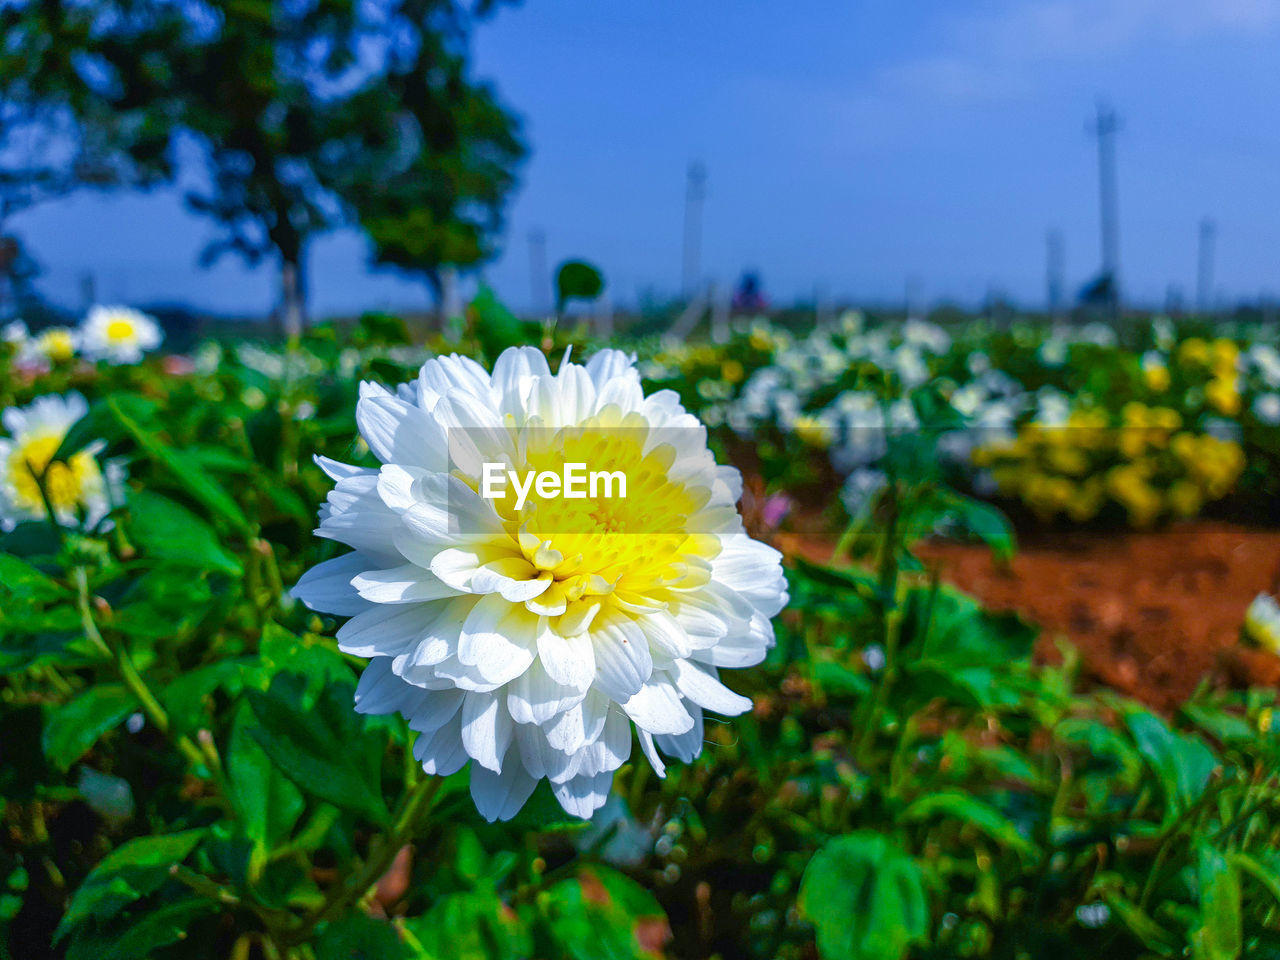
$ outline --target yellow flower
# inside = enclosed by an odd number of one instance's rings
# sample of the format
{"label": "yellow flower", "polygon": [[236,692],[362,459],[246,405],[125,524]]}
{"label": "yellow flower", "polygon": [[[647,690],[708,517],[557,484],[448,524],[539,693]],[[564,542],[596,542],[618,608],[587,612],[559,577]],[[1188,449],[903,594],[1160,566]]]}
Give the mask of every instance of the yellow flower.
{"label": "yellow flower", "polygon": [[1265,707],[1258,714],[1257,724],[1259,732],[1265,734],[1271,731],[1273,723],[1273,709],[1270,707]]}
{"label": "yellow flower", "polygon": [[804,442],[815,447],[825,448],[830,444],[832,437],[832,431],[830,425],[813,416],[803,415],[793,421],[793,432]]}
{"label": "yellow flower", "polygon": [[1154,392],[1160,393],[1165,391],[1170,387],[1171,378],[1167,366],[1161,365],[1144,366],[1143,374],[1147,388]]}
{"label": "yellow flower", "polygon": [[1198,487],[1193,482],[1186,480],[1177,480],[1171,486],[1168,493],[1169,504],[1173,513],[1179,517],[1188,518],[1195,516],[1200,510],[1203,504],[1203,497]]}
{"label": "yellow flower", "polygon": [[1205,366],[1209,363],[1211,356],[1209,345],[1202,338],[1194,337],[1186,340],[1180,346],[1178,354],[1179,362],[1185,366]]}
{"label": "yellow flower", "polygon": [[1208,404],[1220,413],[1229,416],[1236,416],[1241,410],[1241,398],[1238,388],[1236,376],[1232,375],[1228,377],[1219,376],[1209,381],[1205,388],[1205,397]]}
{"label": "yellow flower", "polygon": [[36,351],[55,363],[68,361],[75,355],[76,345],[73,331],[66,327],[54,327],[46,330],[36,337],[34,345]]}
{"label": "yellow flower", "polygon": [[1217,369],[1234,370],[1239,356],[1239,348],[1235,342],[1226,338],[1218,338],[1212,342],[1212,365]]}
{"label": "yellow flower", "polygon": [[1088,458],[1084,452],[1076,448],[1062,447],[1056,447],[1048,450],[1045,459],[1049,466],[1056,471],[1072,476],[1081,476],[1088,470],[1089,464]]}
{"label": "yellow flower", "polygon": [[744,373],[744,369],[741,363],[735,360],[729,360],[724,362],[721,369],[723,379],[730,383],[738,383],[743,379]]}

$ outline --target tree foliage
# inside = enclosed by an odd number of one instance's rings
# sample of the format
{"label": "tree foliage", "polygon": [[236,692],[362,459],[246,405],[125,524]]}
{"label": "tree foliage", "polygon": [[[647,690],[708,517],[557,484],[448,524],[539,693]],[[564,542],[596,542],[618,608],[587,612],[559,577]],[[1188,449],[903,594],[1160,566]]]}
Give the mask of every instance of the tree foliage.
{"label": "tree foliage", "polygon": [[218,232],[202,254],[204,264],[232,252],[255,264],[270,257],[281,264],[286,326],[301,326],[307,241],[324,231],[354,220],[370,231],[377,261],[428,272],[443,263],[468,265],[489,257],[505,198],[514,184],[514,167],[524,153],[515,118],[500,106],[491,89],[468,79],[467,44],[471,25],[491,4],[470,8],[451,0],[320,0],[294,4],[265,0],[216,0],[199,4],[146,0],[50,0],[12,4],[0,16],[5,35],[0,68],[0,102],[22,128],[50,134],[52,155],[64,157],[51,173],[24,171],[18,160],[0,165],[27,184],[148,183],[171,179],[194,143],[205,172],[185,198],[192,209],[215,222]]}

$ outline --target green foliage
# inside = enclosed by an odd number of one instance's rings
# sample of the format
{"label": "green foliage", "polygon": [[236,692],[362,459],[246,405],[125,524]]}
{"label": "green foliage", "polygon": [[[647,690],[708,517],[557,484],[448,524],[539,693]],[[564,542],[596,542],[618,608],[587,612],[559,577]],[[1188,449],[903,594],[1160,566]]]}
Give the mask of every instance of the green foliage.
{"label": "green foliage", "polygon": [[800,906],[816,925],[819,952],[827,960],[873,960],[902,957],[909,946],[926,935],[928,927],[928,908],[922,872],[914,860],[879,833],[860,831],[833,840],[815,854],[805,871],[800,893]]}
{"label": "green foliage", "polygon": [[[1270,956],[1280,939],[1280,786],[1274,691],[1202,691],[1173,716],[1158,716],[1107,691],[1082,687],[1070,649],[1059,667],[1032,663],[1034,629],[943,584],[911,548],[926,531],[975,538],[1006,559],[1015,547],[1008,523],[994,509],[955,490],[920,445],[893,451],[889,481],[856,518],[836,566],[789,562],[790,604],[777,620],[778,643],[766,662],[731,678],[756,708],[729,723],[707,722],[703,756],[655,778],[638,753],[616,775],[613,798],[591,824],[570,823],[543,785],[512,823],[483,824],[466,795],[467,774],[427,779],[412,758],[413,733],[396,717],[365,717],[351,709],[357,664],[336,650],[336,619],[313,614],[287,596],[287,586],[334,548],[310,535],[327,483],[308,463],[312,453],[359,461],[352,415],[359,379],[409,380],[423,357],[392,323],[367,322],[355,347],[323,328],[293,350],[202,348],[196,374],[165,377],[155,364],[99,371],[74,383],[94,401],[61,455],[99,441],[129,468],[128,492],[99,529],[76,532],[31,522],[0,535],[0,777],[6,830],[0,853],[0,957],[44,956],[54,939],[65,957],[181,960],[507,958],[883,958],[919,960]],[[528,335],[495,300],[479,300],[467,353],[490,355]],[[65,371],[35,385],[0,376],[4,405],[72,386]]]}
{"label": "green foliage", "polygon": [[591,264],[580,260],[570,260],[561,264],[556,273],[557,310],[562,311],[569,300],[576,299],[593,300],[601,295],[604,288],[604,280],[601,271]]}
{"label": "green foliage", "polygon": [[[363,720],[351,708],[355,686],[325,686],[313,704],[308,704],[302,678],[283,673],[275,676],[268,691],[247,690],[247,699],[258,724],[247,731],[282,773],[312,795],[384,826],[390,817],[382,800],[379,779],[381,753],[379,736],[365,730]],[[310,723],[299,724],[299,716],[310,715]]]}

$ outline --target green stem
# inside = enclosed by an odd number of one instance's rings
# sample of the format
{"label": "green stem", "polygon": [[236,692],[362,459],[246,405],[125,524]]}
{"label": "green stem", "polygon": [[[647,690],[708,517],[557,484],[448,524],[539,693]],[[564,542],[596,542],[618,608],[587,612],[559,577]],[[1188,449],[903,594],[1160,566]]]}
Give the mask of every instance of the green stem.
{"label": "green stem", "polygon": [[212,763],[204,751],[186,735],[173,733],[170,717],[138,671],[122,644],[109,645],[94,621],[86,568],[78,565],[73,572],[77,593],[77,606],[84,635],[91,645],[113,661],[123,681],[138,700],[144,712],[154,727],[171,742],[197,770],[208,770],[219,786],[218,802],[230,816],[235,816],[228,798],[230,794],[222,774],[220,763]]}
{"label": "green stem", "polygon": [[427,777],[405,794],[394,816],[392,827],[384,836],[352,880],[336,887],[328,895],[324,904],[302,919],[298,926],[281,938],[285,946],[294,946],[306,940],[317,925],[339,916],[346,910],[363,899],[368,890],[387,872],[399,851],[414,834],[421,818],[431,807],[433,801],[443,782],[442,777]]}

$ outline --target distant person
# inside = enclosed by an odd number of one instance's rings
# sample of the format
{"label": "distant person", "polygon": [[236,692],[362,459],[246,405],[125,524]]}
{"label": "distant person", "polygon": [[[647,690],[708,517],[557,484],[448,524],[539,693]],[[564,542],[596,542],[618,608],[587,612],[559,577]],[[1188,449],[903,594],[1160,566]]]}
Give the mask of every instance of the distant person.
{"label": "distant person", "polygon": [[760,313],[768,309],[768,302],[761,289],[761,281],[759,275],[751,270],[743,274],[735,291],[732,302],[733,311],[739,313]]}

